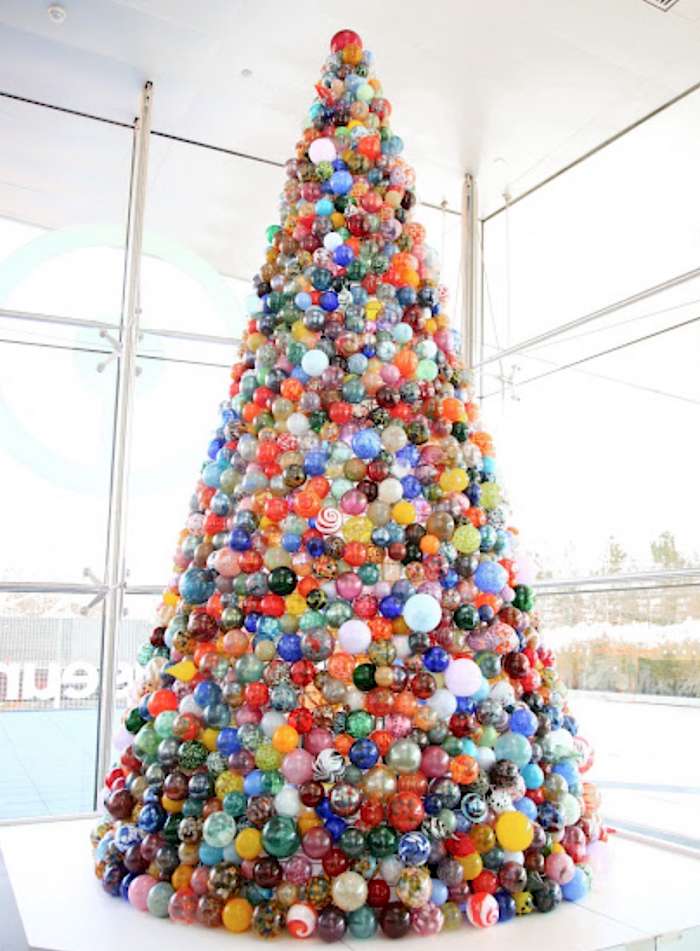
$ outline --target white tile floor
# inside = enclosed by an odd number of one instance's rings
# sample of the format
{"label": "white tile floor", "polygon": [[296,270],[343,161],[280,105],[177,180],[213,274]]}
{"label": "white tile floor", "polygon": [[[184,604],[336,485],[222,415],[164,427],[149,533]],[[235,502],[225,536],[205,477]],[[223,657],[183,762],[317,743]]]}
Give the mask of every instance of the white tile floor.
{"label": "white tile floor", "polygon": [[[550,915],[533,915],[482,932],[467,928],[440,936],[442,951],[460,951],[467,939],[469,951],[510,948],[516,951],[694,951],[700,951],[700,859],[615,836],[609,845],[596,848],[592,857],[597,876],[595,889],[584,902],[574,905],[566,904]],[[92,872],[88,834],[93,820],[74,820],[1,827],[0,844],[27,940],[0,902],[0,951],[24,951],[28,948],[55,951],[119,951],[129,948],[167,947],[169,951],[197,951],[224,947],[232,938],[220,930],[188,929],[138,913],[122,901],[110,898],[101,891]],[[260,951],[260,941],[251,937],[236,936],[236,951]],[[400,944],[402,951],[425,951],[424,939],[406,937]],[[279,939],[273,944],[282,951],[300,948],[294,939]],[[354,951],[367,951],[373,945],[350,939],[343,943]]]}

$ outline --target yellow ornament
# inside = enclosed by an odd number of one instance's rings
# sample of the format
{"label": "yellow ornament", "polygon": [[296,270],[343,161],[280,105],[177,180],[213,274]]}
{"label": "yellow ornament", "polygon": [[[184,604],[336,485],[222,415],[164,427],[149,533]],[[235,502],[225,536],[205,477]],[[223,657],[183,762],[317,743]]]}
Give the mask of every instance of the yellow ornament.
{"label": "yellow ornament", "polygon": [[495,830],[498,841],[502,848],[510,852],[518,852],[526,850],[533,841],[534,834],[532,822],[527,816],[518,811],[509,811],[500,814],[496,822]]}
{"label": "yellow ornament", "polygon": [[481,536],[479,530],[470,524],[458,526],[452,538],[452,543],[459,553],[468,554],[478,551],[481,543]]}
{"label": "yellow ornament", "polygon": [[392,517],[399,525],[408,525],[413,523],[416,519],[416,511],[414,505],[407,501],[403,500],[398,502],[393,506],[391,511]]}
{"label": "yellow ornament", "polygon": [[168,667],[166,671],[168,675],[172,676],[181,681],[188,682],[193,679],[197,672],[197,668],[191,660],[186,659],[179,662]]}
{"label": "yellow ornament", "polygon": [[346,541],[356,541],[364,543],[370,542],[373,529],[373,523],[367,516],[351,516],[345,523],[342,528],[342,532],[343,536]]}
{"label": "yellow ornament", "polygon": [[252,905],[245,898],[232,898],[227,901],[222,910],[222,922],[225,928],[234,933],[243,933],[249,929],[252,921],[253,911]]}
{"label": "yellow ornament", "polygon": [[461,492],[469,485],[469,480],[466,470],[455,468],[446,470],[442,473],[439,479],[440,488],[447,493]]}
{"label": "yellow ornament", "polygon": [[480,854],[477,850],[465,856],[459,857],[458,861],[464,872],[464,879],[470,881],[476,878],[483,870],[483,862]]}
{"label": "yellow ornament", "polygon": [[227,770],[219,775],[215,782],[215,793],[217,798],[222,801],[228,793],[237,792],[243,792],[244,786],[244,781],[242,776],[236,773]]}
{"label": "yellow ornament", "polygon": [[212,728],[207,728],[202,731],[200,738],[200,742],[202,742],[211,753],[217,750],[217,740],[220,730]]}
{"label": "yellow ornament", "polygon": [[239,832],[234,841],[236,851],[241,858],[245,860],[252,860],[258,857],[262,849],[262,837],[261,833],[258,829],[249,827],[244,829]]}

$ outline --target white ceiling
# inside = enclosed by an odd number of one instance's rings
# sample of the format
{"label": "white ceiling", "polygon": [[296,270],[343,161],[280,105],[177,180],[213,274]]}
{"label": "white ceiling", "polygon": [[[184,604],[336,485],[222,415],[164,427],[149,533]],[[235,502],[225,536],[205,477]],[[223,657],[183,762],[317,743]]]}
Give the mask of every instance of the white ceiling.
{"label": "white ceiling", "polygon": [[[391,0],[357,0],[347,5],[295,0],[64,0],[68,18],[59,26],[49,20],[46,0],[0,0],[0,90],[128,122],[132,120],[144,80],[155,84],[153,128],[281,161],[291,155],[331,34],[345,26],[356,29],[376,56],[377,72],[394,107],[394,128],[406,141],[406,156],[416,167],[421,199],[458,207],[462,173],[469,169],[479,177],[482,214],[500,206],[506,185],[515,196],[700,79],[700,0],[681,0],[665,14],[642,0]],[[120,182],[128,170],[128,132],[0,99],[0,212],[55,228],[98,215],[122,216],[125,196]],[[263,228],[274,219],[282,173],[278,170],[158,140],[151,155],[150,225],[190,245],[225,272],[247,275],[259,264]]]}

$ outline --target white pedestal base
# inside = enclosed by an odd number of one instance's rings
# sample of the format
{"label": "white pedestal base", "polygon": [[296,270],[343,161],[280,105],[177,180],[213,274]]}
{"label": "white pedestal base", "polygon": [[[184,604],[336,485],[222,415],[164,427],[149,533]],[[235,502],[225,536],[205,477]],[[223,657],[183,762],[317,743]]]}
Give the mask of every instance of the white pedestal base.
{"label": "white pedestal base", "polygon": [[[536,914],[482,931],[468,927],[439,935],[441,951],[508,949],[512,951],[637,951],[700,951],[700,860],[665,849],[615,836],[605,850],[593,892],[580,904],[565,903],[549,915]],[[75,820],[0,827],[0,844],[30,949],[39,951],[137,951],[141,948],[166,948],[170,951],[206,951],[235,945],[238,951],[260,951],[266,945],[251,935],[234,936],[222,929],[209,930],[199,926],[185,927],[138,912],[123,901],[105,895],[94,876],[88,835],[94,820]],[[280,951],[300,951],[304,944],[327,947],[317,939],[302,942],[282,937],[271,944]],[[368,951],[377,944],[390,945],[387,939],[381,937],[365,942],[349,938],[343,944],[355,951]],[[397,951],[426,951],[426,939],[406,937],[396,944]],[[5,948],[0,924],[0,948]]]}

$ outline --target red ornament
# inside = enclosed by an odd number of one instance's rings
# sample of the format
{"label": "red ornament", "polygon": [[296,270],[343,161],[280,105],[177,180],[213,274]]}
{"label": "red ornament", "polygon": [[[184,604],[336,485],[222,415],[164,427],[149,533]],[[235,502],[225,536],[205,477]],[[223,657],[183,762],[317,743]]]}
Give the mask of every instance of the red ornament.
{"label": "red ornament", "polygon": [[344,29],[337,32],[332,38],[330,44],[331,53],[337,53],[341,51],[348,45],[353,45],[362,48],[362,41],[360,37],[355,31],[348,29]]}

